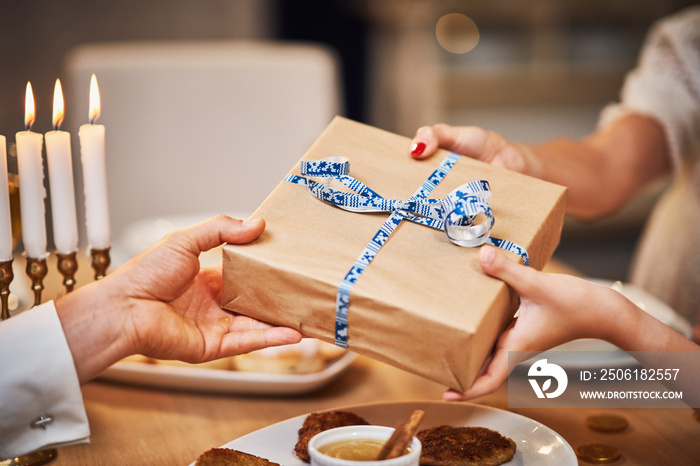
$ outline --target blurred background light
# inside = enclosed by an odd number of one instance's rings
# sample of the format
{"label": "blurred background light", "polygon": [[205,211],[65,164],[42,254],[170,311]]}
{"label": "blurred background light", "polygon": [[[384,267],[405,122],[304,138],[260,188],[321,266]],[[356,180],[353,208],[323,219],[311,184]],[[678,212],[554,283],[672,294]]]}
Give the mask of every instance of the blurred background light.
{"label": "blurred background light", "polygon": [[444,50],[454,54],[463,54],[468,52],[475,48],[479,41],[480,36],[478,28],[474,21],[469,17],[463,14],[455,13],[450,13],[439,18],[436,25],[436,37],[438,42]]}

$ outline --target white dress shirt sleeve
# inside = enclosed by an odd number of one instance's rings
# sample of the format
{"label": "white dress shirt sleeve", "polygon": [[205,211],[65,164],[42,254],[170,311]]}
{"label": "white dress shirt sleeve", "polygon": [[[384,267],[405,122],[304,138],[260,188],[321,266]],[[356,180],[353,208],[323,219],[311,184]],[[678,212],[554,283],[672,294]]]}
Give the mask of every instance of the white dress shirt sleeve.
{"label": "white dress shirt sleeve", "polygon": [[53,300],[12,317],[0,323],[0,460],[48,448],[88,442],[90,432],[79,382],[72,356],[53,302]]}

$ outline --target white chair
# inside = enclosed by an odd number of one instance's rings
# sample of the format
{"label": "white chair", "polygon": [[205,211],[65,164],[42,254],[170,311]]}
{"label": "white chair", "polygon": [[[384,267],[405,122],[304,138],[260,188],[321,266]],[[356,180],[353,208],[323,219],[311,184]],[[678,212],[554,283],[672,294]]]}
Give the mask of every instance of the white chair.
{"label": "white chair", "polygon": [[332,51],[317,45],[296,43],[239,41],[205,42],[120,43],[87,45],[74,50],[66,60],[67,129],[73,134],[76,189],[81,236],[84,241],[84,214],[77,128],[87,122],[89,78],[94,73],[98,80],[103,114],[97,122],[105,125],[109,199],[114,253],[132,255],[158,239],[167,231],[218,213],[247,217],[263,201],[336,114],[341,114],[338,61]]}

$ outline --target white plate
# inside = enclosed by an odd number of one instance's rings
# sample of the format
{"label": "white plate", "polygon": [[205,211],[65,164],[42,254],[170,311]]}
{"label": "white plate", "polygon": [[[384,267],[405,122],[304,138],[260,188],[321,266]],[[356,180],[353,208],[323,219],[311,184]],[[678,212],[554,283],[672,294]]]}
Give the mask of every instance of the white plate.
{"label": "white plate", "polygon": [[[634,358],[613,344],[603,340],[593,339],[578,339],[556,347],[550,351],[567,351],[578,352],[574,357],[573,353],[561,367],[572,369],[580,368],[615,367],[626,367],[638,364]],[[659,321],[665,324],[687,337],[692,336],[692,327],[689,322],[663,302],[642,289],[632,284],[600,279],[587,278],[586,280],[593,283],[615,289]],[[597,352],[593,357],[588,352]],[[532,359],[523,363],[528,364]]]}
{"label": "white plate", "polygon": [[356,354],[348,352],[321,371],[307,374],[277,374],[223,370],[207,368],[163,365],[124,361],[116,363],[100,375],[100,379],[162,388],[188,390],[217,393],[271,395],[278,394],[297,394],[310,392],[323,386],[337,377],[355,360]]}
{"label": "white plate", "polygon": [[[479,426],[498,431],[516,442],[516,453],[509,465],[565,466],[578,464],[574,451],[568,443],[553,430],[534,420],[508,411],[470,403],[449,403],[437,402],[413,402],[377,403],[345,407],[336,409],[352,412],[364,418],[372,424],[394,426],[399,422],[405,421],[415,409],[422,409],[426,413],[419,429],[442,425],[465,426]],[[241,437],[223,446],[266,458],[285,466],[306,466],[307,464],[297,458],[293,452],[298,436],[298,431],[302,425],[306,415],[302,415],[267,427]]]}

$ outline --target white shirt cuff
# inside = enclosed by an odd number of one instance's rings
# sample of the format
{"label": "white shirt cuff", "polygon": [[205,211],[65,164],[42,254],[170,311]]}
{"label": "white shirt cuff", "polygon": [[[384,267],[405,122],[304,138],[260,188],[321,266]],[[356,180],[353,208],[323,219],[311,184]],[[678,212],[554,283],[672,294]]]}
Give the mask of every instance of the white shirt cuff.
{"label": "white shirt cuff", "polygon": [[79,382],[72,356],[53,302],[49,301],[0,323],[0,413],[0,458],[8,458],[47,448],[88,442],[90,432]]}

